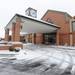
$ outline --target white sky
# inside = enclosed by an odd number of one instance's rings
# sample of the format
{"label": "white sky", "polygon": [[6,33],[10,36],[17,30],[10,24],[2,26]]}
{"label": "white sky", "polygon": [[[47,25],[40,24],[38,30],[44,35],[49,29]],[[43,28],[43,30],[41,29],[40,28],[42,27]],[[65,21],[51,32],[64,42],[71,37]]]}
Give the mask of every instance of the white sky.
{"label": "white sky", "polygon": [[25,10],[29,7],[31,7],[37,10],[38,14],[38,19],[40,19],[48,9],[55,10],[63,11],[67,12],[71,15],[74,16],[75,14],[75,0],[0,0],[0,37],[4,37],[4,28],[6,25],[14,15],[14,14],[18,13],[24,15],[25,15]]}

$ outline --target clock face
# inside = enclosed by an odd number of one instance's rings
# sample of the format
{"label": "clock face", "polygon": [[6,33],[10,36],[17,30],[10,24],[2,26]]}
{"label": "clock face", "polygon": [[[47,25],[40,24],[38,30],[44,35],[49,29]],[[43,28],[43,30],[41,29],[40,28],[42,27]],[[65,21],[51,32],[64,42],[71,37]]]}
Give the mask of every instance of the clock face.
{"label": "clock face", "polygon": [[30,14],[32,17],[36,17],[37,15],[36,16],[36,11],[35,10],[32,10],[31,9]]}

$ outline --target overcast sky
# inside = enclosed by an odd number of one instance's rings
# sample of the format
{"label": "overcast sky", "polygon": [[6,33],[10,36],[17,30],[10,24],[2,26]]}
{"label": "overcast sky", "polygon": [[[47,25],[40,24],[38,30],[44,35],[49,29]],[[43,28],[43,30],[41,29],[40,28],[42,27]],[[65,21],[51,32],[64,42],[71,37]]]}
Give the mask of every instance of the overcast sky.
{"label": "overcast sky", "polygon": [[40,19],[48,9],[62,11],[69,13],[72,17],[73,16],[75,15],[75,0],[0,0],[0,37],[4,37],[4,28],[13,16],[17,13],[24,15],[25,15],[25,10],[29,7],[31,7],[37,10],[38,14],[38,17],[36,18]]}

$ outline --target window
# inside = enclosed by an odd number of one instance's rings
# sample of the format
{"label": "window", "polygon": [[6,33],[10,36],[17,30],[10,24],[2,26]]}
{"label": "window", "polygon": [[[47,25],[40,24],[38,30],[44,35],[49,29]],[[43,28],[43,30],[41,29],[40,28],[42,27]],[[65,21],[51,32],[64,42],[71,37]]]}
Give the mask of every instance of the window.
{"label": "window", "polygon": [[69,23],[70,19],[70,17],[66,12],[65,15],[65,19],[66,23]]}
{"label": "window", "polygon": [[75,31],[75,21],[73,21],[72,24],[72,30]]}
{"label": "window", "polygon": [[46,21],[50,23],[53,23],[51,19],[49,17]]}
{"label": "window", "polygon": [[44,40],[44,44],[50,44],[54,45],[56,42],[56,33],[45,33],[43,34],[44,38],[43,36]]}

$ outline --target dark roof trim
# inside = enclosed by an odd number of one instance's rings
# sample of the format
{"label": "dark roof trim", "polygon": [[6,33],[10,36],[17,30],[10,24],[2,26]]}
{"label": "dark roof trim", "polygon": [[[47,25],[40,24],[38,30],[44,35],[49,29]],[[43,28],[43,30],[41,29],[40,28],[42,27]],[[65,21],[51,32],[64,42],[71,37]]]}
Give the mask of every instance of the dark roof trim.
{"label": "dark roof trim", "polygon": [[46,12],[41,19],[43,19],[48,12],[55,12],[59,13],[66,14],[70,17],[72,18],[73,17],[66,12],[59,11],[55,10],[47,10]]}

